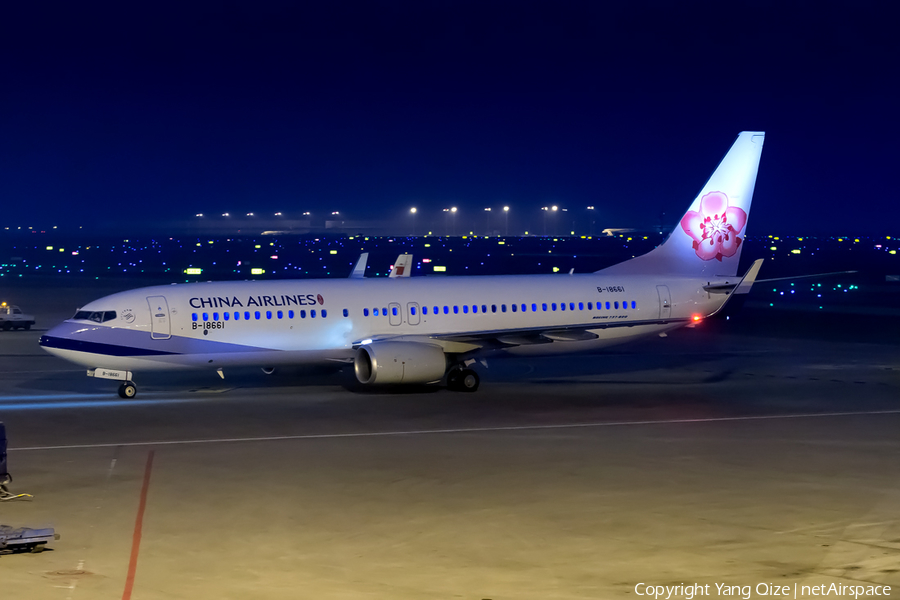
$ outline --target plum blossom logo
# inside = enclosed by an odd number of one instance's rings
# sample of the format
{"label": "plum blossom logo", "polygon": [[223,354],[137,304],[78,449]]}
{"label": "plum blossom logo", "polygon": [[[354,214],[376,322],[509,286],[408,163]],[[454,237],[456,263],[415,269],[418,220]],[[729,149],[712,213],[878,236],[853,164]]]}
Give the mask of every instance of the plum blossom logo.
{"label": "plum blossom logo", "polygon": [[729,200],[725,193],[716,191],[708,193],[701,198],[699,212],[689,210],[680,223],[685,233],[693,239],[693,247],[698,257],[705,261],[715,259],[721,261],[723,257],[731,257],[736,253],[742,241],[738,235],[746,225],[747,215],[741,208],[729,206]]}

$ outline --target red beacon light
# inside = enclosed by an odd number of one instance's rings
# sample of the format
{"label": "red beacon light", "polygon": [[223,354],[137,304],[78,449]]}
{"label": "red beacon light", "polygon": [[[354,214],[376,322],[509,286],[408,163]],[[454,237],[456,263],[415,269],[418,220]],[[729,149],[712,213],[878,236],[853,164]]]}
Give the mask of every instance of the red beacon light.
{"label": "red beacon light", "polygon": [[693,323],[696,323],[700,322],[702,318],[701,315],[697,314],[693,314],[691,318],[691,319]]}

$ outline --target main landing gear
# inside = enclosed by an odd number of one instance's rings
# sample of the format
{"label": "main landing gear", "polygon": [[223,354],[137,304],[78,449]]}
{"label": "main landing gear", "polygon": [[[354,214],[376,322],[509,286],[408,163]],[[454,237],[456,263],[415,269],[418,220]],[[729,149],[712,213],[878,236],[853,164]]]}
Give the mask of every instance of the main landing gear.
{"label": "main landing gear", "polygon": [[447,388],[454,391],[471,392],[476,392],[480,384],[480,379],[478,375],[474,370],[465,368],[454,368],[447,375]]}
{"label": "main landing gear", "polygon": [[136,386],[132,381],[125,381],[118,387],[118,394],[121,398],[126,399],[133,399],[136,395],[137,391]]}

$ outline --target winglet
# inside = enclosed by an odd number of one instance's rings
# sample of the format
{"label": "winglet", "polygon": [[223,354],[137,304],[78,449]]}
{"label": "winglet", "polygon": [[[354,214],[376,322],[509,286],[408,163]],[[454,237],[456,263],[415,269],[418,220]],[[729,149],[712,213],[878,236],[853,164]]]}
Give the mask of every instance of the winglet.
{"label": "winglet", "polygon": [[404,253],[399,255],[390,273],[389,277],[392,278],[409,277],[411,274],[412,261],[413,255],[408,253]]}
{"label": "winglet", "polygon": [[361,253],[361,254],[352,271],[348,278],[364,278],[365,274],[365,270],[367,265],[368,253]]}

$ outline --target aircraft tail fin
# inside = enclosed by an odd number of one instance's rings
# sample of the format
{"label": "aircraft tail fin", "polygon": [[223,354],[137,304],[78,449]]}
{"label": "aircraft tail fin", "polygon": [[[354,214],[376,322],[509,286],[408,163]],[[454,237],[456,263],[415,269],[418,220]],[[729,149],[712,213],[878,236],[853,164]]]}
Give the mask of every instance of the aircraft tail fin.
{"label": "aircraft tail fin", "polygon": [[717,276],[734,276],[737,272],[745,229],[750,210],[764,138],[764,132],[742,132],[699,193],[674,230],[662,244],[650,252],[598,272],[606,274],[670,274],[713,278]]}
{"label": "aircraft tail fin", "polygon": [[407,277],[411,275],[412,262],[413,254],[404,253],[404,254],[399,255],[393,266],[389,276],[390,278]]}
{"label": "aircraft tail fin", "polygon": [[369,253],[365,252],[360,254],[360,256],[355,265],[348,278],[364,278],[367,264],[368,254]]}

